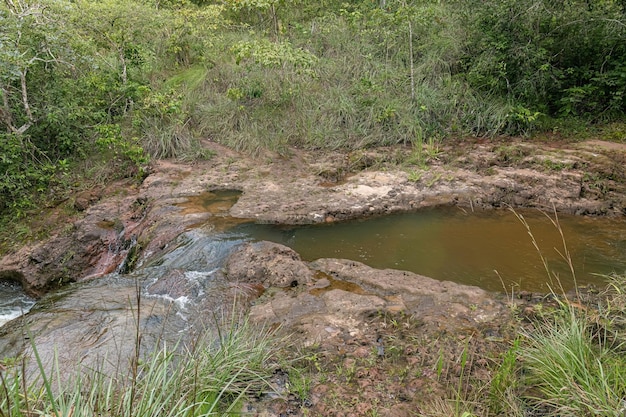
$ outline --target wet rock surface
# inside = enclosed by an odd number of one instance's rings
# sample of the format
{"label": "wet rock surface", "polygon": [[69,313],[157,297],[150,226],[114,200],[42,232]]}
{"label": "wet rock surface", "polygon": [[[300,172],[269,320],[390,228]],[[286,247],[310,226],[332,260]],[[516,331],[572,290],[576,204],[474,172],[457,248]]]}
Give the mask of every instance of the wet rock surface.
{"label": "wet rock surface", "polygon": [[[375,411],[382,415],[407,416],[419,411],[426,397],[446,393],[460,376],[476,381],[487,380],[490,362],[477,358],[495,356],[508,348],[511,314],[500,297],[475,288],[432,279],[403,271],[373,269],[357,262],[324,258],[308,264],[290,249],[266,242],[243,245],[227,257],[226,252],[201,249],[194,239],[185,238],[185,231],[195,229],[207,234],[216,233],[241,219],[268,223],[299,224],[330,222],[441,205],[488,208],[509,206],[546,208],[568,213],[623,216],[626,211],[625,145],[598,142],[562,145],[478,141],[439,148],[426,163],[410,163],[410,148],[381,149],[344,155],[294,151],[290,157],[248,158],[208,143],[219,154],[212,160],[192,164],[158,161],[140,187],[117,184],[116,188],[78,196],[73,204],[77,212],[46,240],[0,258],[0,276],[21,281],[28,291],[39,296],[54,288],[65,287],[60,293],[44,299],[32,313],[0,329],[0,352],[28,350],[29,343],[23,329],[30,328],[48,361],[59,344],[73,348],[63,352],[62,362],[95,366],[110,352],[116,350],[115,367],[132,355],[136,286],[125,277],[110,272],[155,271],[165,259],[167,272],[161,270],[145,281],[145,329],[171,326],[172,336],[187,325],[185,313],[201,318],[240,299],[249,307],[253,321],[278,326],[298,341],[307,364],[326,377],[315,380],[308,397],[249,403],[246,409],[258,415],[366,415]],[[183,204],[199,194],[219,190],[238,190],[243,193],[224,219],[212,211],[188,210]],[[194,313],[179,309],[175,300],[196,299]],[[473,358],[465,369],[460,369],[458,358],[465,354]],[[197,279],[218,273],[211,285],[199,284]],[[219,297],[203,296],[218,289]],[[74,281],[86,283],[64,287]]]}
{"label": "wet rock surface", "polygon": [[[236,312],[234,306],[244,307],[263,292],[263,287],[250,283],[234,283],[226,280],[220,268],[224,260],[239,242],[219,239],[196,232],[187,232],[171,242],[172,249],[160,259],[158,264],[144,267],[131,274],[111,273],[99,278],[66,285],[63,289],[46,294],[29,313],[0,328],[0,358],[27,356],[32,359],[34,345],[45,370],[60,369],[62,378],[72,378],[77,372],[94,370],[116,378],[125,378],[133,361],[164,346],[183,348],[196,342],[200,332],[217,332],[216,321]],[[38,363],[30,359],[27,363],[27,376],[38,375]]]}
{"label": "wet rock surface", "polygon": [[[331,222],[442,205],[455,205],[469,208],[534,207],[570,213],[601,215],[623,215],[626,209],[626,180],[623,173],[626,145],[598,141],[554,147],[549,144],[493,141],[460,143],[441,147],[431,159],[417,164],[411,163],[411,150],[403,147],[356,152],[351,154],[294,151],[288,159],[269,155],[265,158],[248,158],[213,144],[217,156],[208,161],[188,164],[165,161],[156,161],[151,173],[141,185],[115,184],[104,190],[93,191],[77,197],[80,207],[74,218],[63,218],[48,240],[18,250],[0,259],[0,274],[19,276],[27,290],[36,295],[67,283],[102,276],[113,271],[131,255],[132,266],[147,263],[168,251],[170,243],[186,229],[206,224],[216,213],[185,210],[182,204],[199,194],[217,190],[240,190],[243,194],[228,212],[231,217],[267,223],[300,224]],[[328,172],[338,173],[329,178]]]}
{"label": "wet rock surface", "polygon": [[[11,357],[23,354],[28,357],[33,355],[32,337],[45,370],[56,378],[71,378],[79,369],[100,371],[105,375],[125,376],[131,360],[135,355],[136,340],[138,336],[136,322],[138,309],[135,283],[133,279],[116,276],[111,276],[76,287],[71,286],[49,297],[44,298],[30,313],[0,328],[0,351],[3,357]],[[150,351],[159,343],[167,341],[173,345],[178,341],[178,330],[187,325],[172,309],[170,302],[160,298],[145,298],[141,302],[147,313],[141,317],[142,341],[144,353]],[[26,363],[26,375],[31,378],[39,374],[37,362],[29,359]],[[62,375],[52,373],[57,363]],[[164,340],[158,340],[164,334]]]}

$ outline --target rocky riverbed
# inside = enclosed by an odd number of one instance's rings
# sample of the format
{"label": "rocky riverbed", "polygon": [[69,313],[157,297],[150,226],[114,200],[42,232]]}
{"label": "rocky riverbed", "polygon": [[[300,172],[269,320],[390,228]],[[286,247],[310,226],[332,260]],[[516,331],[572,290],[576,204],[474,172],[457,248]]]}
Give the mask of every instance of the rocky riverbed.
{"label": "rocky riverbed", "polygon": [[[0,278],[21,282],[29,293],[40,296],[74,282],[88,282],[70,295],[88,304],[66,306],[67,298],[35,310],[22,323],[18,320],[0,330],[4,354],[24,348],[23,323],[27,323],[49,353],[62,333],[64,345],[83,349],[67,362],[85,362],[89,353],[124,352],[110,344],[132,342],[127,319],[136,309],[136,305],[102,297],[91,308],[87,299],[98,293],[98,285],[111,286],[100,278],[117,270],[116,286],[128,272],[152,267],[156,261],[178,250],[180,237],[197,228],[210,236],[239,221],[292,224],[331,222],[442,205],[456,205],[466,209],[516,207],[533,207],[583,215],[625,216],[626,212],[626,145],[596,141],[562,144],[494,140],[453,143],[415,155],[412,149],[400,147],[353,152],[348,154],[294,151],[288,156],[265,155],[243,156],[209,142],[205,145],[217,154],[211,160],[188,164],[175,161],[157,161],[142,184],[117,183],[106,188],[83,191],[72,199],[73,215],[59,209],[48,214],[52,232],[48,239],[16,250],[0,259]],[[440,281],[402,271],[373,269],[357,262],[338,259],[322,259],[308,263],[287,247],[263,242],[234,247],[219,266],[209,265],[199,272],[216,274],[226,305],[242,293],[252,319],[293,334],[305,362],[325,377],[314,380],[309,397],[248,404],[249,412],[264,415],[365,415],[376,410],[383,415],[410,415],[426,403],[425,398],[442,398],[452,384],[489,379],[491,360],[507,349],[512,335],[510,301],[521,305],[533,301],[533,294],[514,300],[476,288]],[[189,269],[184,262],[163,273],[151,291],[177,299],[205,293],[181,280]],[[242,193],[234,206],[203,207],[188,203],[200,194],[218,190],[237,190]],[[67,332],[67,325],[77,323],[94,336],[94,344],[86,346],[84,331]],[[167,315],[167,304],[151,305],[154,320],[161,322]],[[118,291],[127,300],[132,300],[132,282]],[[459,357],[471,357],[469,365],[460,366]],[[54,310],[69,312],[62,321]],[[106,314],[107,304],[115,314]],[[213,252],[203,253],[208,261]]]}
{"label": "rocky riverbed", "polygon": [[228,213],[232,218],[249,219],[264,223],[299,224],[331,222],[442,205],[454,205],[469,208],[533,207],[575,214],[624,216],[626,209],[626,144],[592,141],[563,145],[529,143],[521,141],[469,142],[440,147],[429,157],[415,162],[412,149],[399,147],[346,154],[295,151],[289,156],[263,155],[247,157],[211,143],[206,144],[217,154],[210,161],[189,164],[173,161],[157,161],[142,184],[116,183],[105,188],[83,191],[70,201],[77,212],[71,217],[53,211],[47,215],[51,237],[39,243],[20,248],[0,259],[1,277],[22,281],[30,293],[40,294],[60,284],[101,276],[116,269],[133,248],[133,261],[146,262],[164,252],[170,242],[184,230],[202,224],[215,213],[202,209],[186,209],[181,205],[191,197],[213,190],[238,190],[243,193]]}

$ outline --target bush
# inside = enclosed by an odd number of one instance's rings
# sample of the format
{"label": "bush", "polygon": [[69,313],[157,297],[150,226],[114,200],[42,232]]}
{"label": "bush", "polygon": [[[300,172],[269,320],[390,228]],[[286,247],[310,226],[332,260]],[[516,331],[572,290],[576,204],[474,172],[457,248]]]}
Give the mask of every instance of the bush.
{"label": "bush", "polygon": [[32,208],[35,198],[33,194],[37,193],[42,194],[49,186],[57,171],[58,167],[50,161],[33,146],[28,137],[22,135],[8,134],[0,134],[0,172],[4,173],[0,177],[0,212],[9,212],[13,218],[19,218],[25,215],[28,209]]}
{"label": "bush", "polygon": [[619,2],[611,0],[592,2],[581,0],[563,1],[527,0],[480,1],[458,4],[465,13],[464,18],[470,30],[462,67],[473,87],[500,95],[531,109],[551,115],[569,116],[585,116],[593,120],[623,116],[626,109],[624,97],[626,90],[626,19],[623,7]]}

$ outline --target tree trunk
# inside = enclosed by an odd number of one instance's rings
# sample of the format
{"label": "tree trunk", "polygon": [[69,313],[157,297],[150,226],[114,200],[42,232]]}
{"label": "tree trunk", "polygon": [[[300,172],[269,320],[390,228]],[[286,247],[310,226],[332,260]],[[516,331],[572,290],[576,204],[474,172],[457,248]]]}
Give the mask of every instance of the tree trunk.
{"label": "tree trunk", "polygon": [[15,133],[22,134],[33,124],[34,118],[30,106],[28,98],[28,93],[26,81],[27,69],[24,69],[20,74],[21,94],[22,98],[22,102],[25,113],[29,121],[23,125],[18,129]]}

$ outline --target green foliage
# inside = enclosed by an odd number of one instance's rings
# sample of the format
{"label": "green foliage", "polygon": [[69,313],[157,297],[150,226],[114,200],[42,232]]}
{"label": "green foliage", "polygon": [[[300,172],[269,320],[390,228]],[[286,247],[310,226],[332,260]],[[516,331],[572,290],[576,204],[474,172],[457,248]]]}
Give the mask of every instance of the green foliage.
{"label": "green foliage", "polygon": [[161,52],[157,50],[158,64],[162,65],[167,69],[173,63],[175,68],[185,70],[189,67],[210,62],[211,56],[207,53],[215,47],[219,37],[216,32],[226,23],[222,16],[224,7],[220,5],[206,5],[202,8],[188,7],[183,7],[170,11],[161,21],[165,42],[157,41],[156,45],[165,49]]}
{"label": "green foliage", "polygon": [[278,12],[285,3],[293,3],[293,0],[225,0],[226,9],[233,20],[240,22],[245,25],[253,25],[261,28],[265,31],[272,32],[274,36],[278,36],[281,29],[280,19]]}
{"label": "green foliage", "polygon": [[[13,162],[1,192],[7,208],[19,194],[27,194],[44,184],[57,160],[73,162],[90,157],[103,130],[116,125],[113,163],[127,169],[122,175],[138,174],[144,162],[139,147],[154,158],[203,156],[199,139],[209,139],[252,153],[264,148],[286,153],[291,146],[333,149],[422,143],[451,136],[519,135],[563,125],[580,126],[576,120],[621,121],[626,114],[626,20],[623,3],[615,0],[588,1],[508,0],[430,0],[354,2],[295,0],[229,0],[222,2],[203,0],[27,0],[0,3],[0,125],[6,134],[21,136],[22,150],[8,143],[2,145],[3,158]],[[28,177],[20,191],[9,192],[17,178]]]}
{"label": "green foliage", "polygon": [[521,338],[516,338],[512,345],[502,356],[498,367],[489,386],[489,408],[494,415],[500,415],[507,412],[507,404],[510,404],[512,398],[515,398],[519,384],[518,379],[518,375],[519,367],[517,363],[521,342]]}
{"label": "green foliage", "polygon": [[587,317],[581,316],[575,307],[568,307],[560,315],[556,315],[536,332],[529,335],[529,345],[521,352],[528,374],[525,384],[538,390],[540,394],[536,399],[539,403],[555,408],[557,414],[586,416],[591,415],[619,415],[618,409],[624,411],[623,399],[626,394],[626,358],[619,352],[602,343],[597,343],[588,326]]}
{"label": "green foliage", "polygon": [[259,64],[263,67],[278,68],[288,64],[291,65],[299,72],[309,75],[315,74],[312,68],[317,62],[317,58],[311,53],[300,48],[294,48],[287,42],[271,42],[267,40],[255,41],[248,42],[237,42],[231,49],[235,56],[237,65],[246,60],[250,60]]}
{"label": "green foliage", "polygon": [[[157,156],[176,156],[178,151],[154,145],[154,129],[181,131],[183,108],[181,94],[172,92],[183,84],[176,82],[170,87],[162,87],[163,81],[154,75],[156,71],[183,69],[181,77],[188,81],[191,68],[200,68],[206,61],[207,53],[216,38],[208,35],[222,24],[222,6],[206,6],[201,9],[184,2],[157,3],[148,13],[148,5],[138,1],[107,0],[101,1],[82,0],[73,2],[50,0],[34,2],[0,2],[0,125],[6,132],[0,145],[0,158],[7,173],[0,185],[0,214],[12,207],[28,207],[37,199],[32,195],[50,186],[59,161],[71,162],[94,157],[94,151],[110,150],[112,171],[122,176],[142,175],[147,161],[142,148]],[[194,84],[185,86],[191,91],[201,82],[202,76],[197,70]],[[171,146],[175,148],[189,148],[187,142],[174,141]],[[177,136],[191,136],[187,131]]]}
{"label": "green foliage", "polygon": [[622,4],[612,0],[590,2],[583,0],[565,1],[499,0],[495,1],[472,1],[463,8],[470,32],[463,61],[463,68],[473,86],[506,97],[532,110],[550,114],[584,116],[594,119],[615,117],[624,114],[626,107],[624,96],[626,89],[626,17]]}
{"label": "green foliage", "polygon": [[144,174],[144,166],[150,161],[144,152],[143,148],[137,143],[123,138],[120,126],[115,124],[104,124],[97,126],[98,136],[95,143],[101,151],[105,151],[111,156],[115,163],[121,165],[124,171],[129,170],[125,165],[129,163],[134,167],[138,167],[140,176]]}
{"label": "green foliage", "polygon": [[0,211],[9,211],[15,219],[24,216],[29,208],[33,205],[33,193],[44,193],[52,180],[56,171],[56,166],[48,161],[39,162],[38,158],[42,157],[24,135],[7,134],[0,134],[0,172],[4,173],[0,177]]}
{"label": "green foliage", "polygon": [[58,2],[29,3],[25,2],[6,2],[0,5],[0,56],[0,89],[2,96],[0,107],[0,123],[8,132],[1,137],[0,158],[6,173],[0,187],[0,213],[10,208],[15,216],[31,205],[53,184],[62,161],[66,168],[71,158],[80,158],[92,152],[91,139],[95,126],[112,121],[125,112],[136,88],[134,83],[123,83],[99,56],[91,55],[96,52],[90,40],[79,35],[71,20],[73,14],[67,13],[69,5]]}

